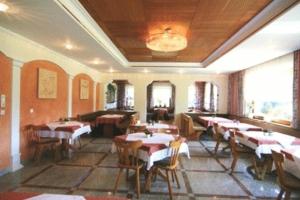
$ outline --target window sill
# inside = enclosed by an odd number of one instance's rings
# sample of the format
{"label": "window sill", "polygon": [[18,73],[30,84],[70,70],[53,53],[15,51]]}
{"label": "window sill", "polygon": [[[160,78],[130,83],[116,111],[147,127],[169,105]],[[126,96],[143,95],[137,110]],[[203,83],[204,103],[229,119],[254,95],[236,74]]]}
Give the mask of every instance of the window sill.
{"label": "window sill", "polygon": [[277,122],[278,121],[271,121],[271,122],[259,119],[255,119],[246,117],[245,118],[251,121],[258,122],[263,122],[261,123],[276,125],[288,128],[292,128],[292,126],[290,125],[285,124]]}

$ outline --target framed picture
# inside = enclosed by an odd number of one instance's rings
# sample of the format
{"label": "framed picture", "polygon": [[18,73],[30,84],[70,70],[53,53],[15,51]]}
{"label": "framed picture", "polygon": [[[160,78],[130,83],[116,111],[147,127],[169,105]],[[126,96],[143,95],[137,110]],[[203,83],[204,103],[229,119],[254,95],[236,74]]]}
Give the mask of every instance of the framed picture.
{"label": "framed picture", "polygon": [[56,72],[41,68],[38,68],[38,98],[45,99],[55,99],[57,96],[57,72]]}
{"label": "framed picture", "polygon": [[89,99],[89,81],[84,79],[81,79],[80,82],[80,99]]}

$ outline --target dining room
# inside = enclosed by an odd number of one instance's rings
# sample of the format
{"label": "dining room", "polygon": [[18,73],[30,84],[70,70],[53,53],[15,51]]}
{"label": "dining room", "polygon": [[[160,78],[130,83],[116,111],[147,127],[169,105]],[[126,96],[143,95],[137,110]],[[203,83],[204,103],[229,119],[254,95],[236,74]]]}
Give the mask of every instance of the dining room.
{"label": "dining room", "polygon": [[85,199],[89,200],[162,199],[204,200],[209,199],[300,199],[300,70],[300,2],[296,0],[234,0],[218,1],[202,0],[170,1],[142,0],[138,1],[122,0],[25,0],[0,0],[0,200],[43,199]]}

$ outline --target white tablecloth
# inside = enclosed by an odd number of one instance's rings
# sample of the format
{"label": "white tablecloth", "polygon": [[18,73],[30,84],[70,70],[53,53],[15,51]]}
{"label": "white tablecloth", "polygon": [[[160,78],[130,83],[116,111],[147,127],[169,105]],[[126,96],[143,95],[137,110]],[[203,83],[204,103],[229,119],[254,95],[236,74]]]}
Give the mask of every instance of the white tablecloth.
{"label": "white tablecloth", "polygon": [[[91,128],[90,125],[86,125],[82,123],[72,121],[74,122],[59,123],[61,122],[55,122],[47,124],[47,126],[51,129],[49,130],[40,130],[39,133],[40,137],[50,137],[64,139],[68,139],[69,144],[73,144],[75,139],[79,137],[80,135],[91,132]],[[70,126],[81,126],[73,132],[63,131],[59,131],[55,130],[56,128],[61,127],[67,127]]]}
{"label": "white tablecloth", "polygon": [[285,170],[292,174],[300,179],[300,147],[293,147],[295,148],[285,149],[287,150],[283,149],[282,151],[288,153],[292,156],[292,159],[286,156],[284,162],[283,166]]}
{"label": "white tablecloth", "polygon": [[[295,137],[280,133],[276,132],[266,133],[267,132],[257,131],[239,131],[237,135],[236,134],[236,139],[242,144],[247,146],[255,150],[258,157],[260,158],[262,154],[271,154],[271,150],[279,150],[283,148],[287,148],[291,147],[293,142],[295,139]],[[251,138],[256,140],[257,142],[258,140],[258,144],[254,142]],[[242,137],[238,135],[241,133]]]}
{"label": "white tablecloth", "polygon": [[[154,133],[152,137],[148,138],[147,137],[144,133],[132,133],[134,134],[129,134],[126,139],[126,141],[135,141],[139,140],[143,141],[143,144],[164,144],[168,146],[170,141],[174,140],[174,136],[172,135],[167,134],[163,133]],[[139,156],[143,161],[147,162],[147,170],[151,170],[150,169],[153,165],[155,161],[158,161],[163,159],[169,157],[171,153],[167,147],[163,149],[153,152],[150,156],[149,154],[150,153],[146,151],[141,149],[139,151]],[[188,158],[190,158],[189,149],[187,143],[183,142],[180,147],[179,153],[183,153],[187,155]],[[112,153],[116,152],[116,148],[113,142],[111,150]]]}
{"label": "white tablecloth", "polygon": [[222,133],[225,140],[228,140],[230,136],[230,134],[229,129],[233,129],[241,131],[247,131],[252,129],[252,130],[256,129],[258,130],[262,130],[262,128],[249,124],[245,123],[233,122],[234,123],[227,122],[229,123],[218,123],[218,127],[220,132]]}

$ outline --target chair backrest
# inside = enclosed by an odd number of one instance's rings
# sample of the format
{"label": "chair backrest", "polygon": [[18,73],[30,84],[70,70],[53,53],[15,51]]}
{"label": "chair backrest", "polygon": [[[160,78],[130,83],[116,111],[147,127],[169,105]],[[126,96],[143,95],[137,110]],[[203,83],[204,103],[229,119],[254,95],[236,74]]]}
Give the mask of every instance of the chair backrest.
{"label": "chair backrest", "polygon": [[218,124],[216,123],[214,123],[212,130],[213,134],[213,138],[216,140],[220,140],[218,139],[222,138],[222,134],[219,132],[218,128]]}
{"label": "chair backrest", "polygon": [[285,182],[284,175],[285,177],[284,173],[284,170],[282,164],[284,161],[284,157],[281,153],[275,152],[277,151],[272,150],[272,158],[273,158],[276,169],[277,177],[278,175],[279,184],[282,185],[286,185]]}
{"label": "chair backrest", "polygon": [[130,141],[130,142],[123,140],[114,140],[115,143],[118,155],[119,161],[119,165],[126,168],[131,168],[139,165],[138,164],[139,159],[138,150],[142,145],[142,141]]}
{"label": "chair backrest", "polygon": [[182,120],[181,126],[182,130],[185,135],[185,136],[189,136],[189,135],[193,134],[193,121],[191,117],[183,113],[182,116],[181,122]]}
{"label": "chair backrest", "polygon": [[30,141],[30,143],[38,143],[40,141],[40,137],[38,133],[38,132],[41,128],[41,126],[30,124],[31,125],[27,125],[25,128],[25,131],[28,141]]}
{"label": "chair backrest", "polygon": [[177,138],[177,139],[170,142],[169,144],[169,148],[168,152],[169,150],[170,160],[169,167],[171,168],[175,168],[177,166],[178,162],[179,152],[182,141],[180,137]]}

